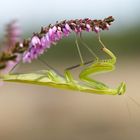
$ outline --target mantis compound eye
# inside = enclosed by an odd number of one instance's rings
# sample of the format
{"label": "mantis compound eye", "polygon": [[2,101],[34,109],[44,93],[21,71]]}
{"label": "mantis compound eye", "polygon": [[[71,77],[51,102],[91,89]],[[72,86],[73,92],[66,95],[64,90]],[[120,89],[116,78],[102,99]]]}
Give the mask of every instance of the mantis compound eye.
{"label": "mantis compound eye", "polygon": [[124,94],[126,90],[126,86],[125,82],[122,82],[118,88],[118,95],[123,95]]}

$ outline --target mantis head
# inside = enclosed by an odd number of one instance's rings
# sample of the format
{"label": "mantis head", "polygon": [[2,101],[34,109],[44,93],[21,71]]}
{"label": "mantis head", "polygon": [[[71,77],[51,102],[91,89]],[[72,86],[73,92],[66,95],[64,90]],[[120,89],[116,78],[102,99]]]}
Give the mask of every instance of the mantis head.
{"label": "mantis head", "polygon": [[118,88],[117,92],[119,96],[120,95],[123,95],[124,94],[126,90],[126,86],[125,82],[122,82]]}

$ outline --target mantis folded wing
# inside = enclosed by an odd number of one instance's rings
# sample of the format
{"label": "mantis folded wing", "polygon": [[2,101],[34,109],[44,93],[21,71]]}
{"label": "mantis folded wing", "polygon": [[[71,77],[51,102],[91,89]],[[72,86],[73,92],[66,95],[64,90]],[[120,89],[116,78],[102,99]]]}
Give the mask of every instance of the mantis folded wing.
{"label": "mantis folded wing", "polygon": [[43,70],[38,72],[25,74],[10,74],[3,76],[3,80],[5,81],[16,82],[28,83],[40,85],[44,85],[53,87],[57,88],[74,90],[84,92],[100,94],[117,95],[121,95],[125,93],[126,87],[125,83],[124,82],[120,83],[120,84],[116,89],[112,89],[107,86],[104,84],[93,79],[89,77],[90,74],[94,74],[104,72],[110,71],[114,70],[115,67],[114,66],[116,62],[116,58],[113,53],[109,50],[107,48],[103,47],[103,51],[108,54],[111,58],[112,59],[102,60],[98,60],[93,63],[89,66],[82,70],[79,76],[79,78],[86,84],[83,84],[78,81],[74,80],[69,70],[65,70],[64,78],[56,73],[55,71],[51,70]]}

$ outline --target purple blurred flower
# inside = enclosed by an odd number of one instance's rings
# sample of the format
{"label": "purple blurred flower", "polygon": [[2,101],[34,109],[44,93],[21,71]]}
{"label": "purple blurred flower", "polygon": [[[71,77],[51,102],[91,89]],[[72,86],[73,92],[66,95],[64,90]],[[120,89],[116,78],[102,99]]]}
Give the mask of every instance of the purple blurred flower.
{"label": "purple blurred flower", "polygon": [[21,30],[17,21],[15,20],[12,21],[8,24],[6,29],[7,33],[6,38],[7,36],[7,42],[6,40],[5,44],[7,47],[9,49],[14,46],[16,42],[20,41],[21,37]]}
{"label": "purple blurred flower", "polygon": [[[5,53],[13,54],[12,53],[12,52],[14,49],[16,43],[21,41],[21,30],[19,26],[19,25],[16,20],[14,20],[10,22],[6,27],[6,32],[5,41],[2,45],[2,47]],[[0,70],[0,75],[3,75],[9,73],[12,69],[21,59],[21,55],[16,53],[15,52],[16,58],[13,60],[5,61],[6,67],[4,69]]]}

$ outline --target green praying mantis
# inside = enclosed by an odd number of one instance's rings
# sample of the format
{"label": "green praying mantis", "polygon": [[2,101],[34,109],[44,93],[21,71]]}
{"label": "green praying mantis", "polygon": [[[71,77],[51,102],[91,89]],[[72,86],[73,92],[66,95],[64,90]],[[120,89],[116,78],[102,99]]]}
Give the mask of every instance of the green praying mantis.
{"label": "green praying mantis", "polygon": [[[37,72],[24,74],[9,74],[5,75],[2,77],[4,81],[13,82],[17,82],[33,84],[48,86],[50,86],[56,88],[72,90],[83,92],[99,94],[114,95],[121,95],[125,93],[126,89],[126,84],[123,82],[121,82],[119,86],[115,89],[110,88],[105,84],[101,82],[95,80],[90,77],[91,74],[95,74],[107,72],[111,71],[115,69],[116,57],[110,50],[106,48],[104,44],[102,42],[99,35],[99,41],[102,46],[102,51],[107,54],[110,58],[104,60],[97,58],[97,60],[90,62],[84,63],[79,49],[78,43],[76,43],[82,64],[82,65],[86,65],[88,63],[92,63],[80,72],[79,77],[82,82],[80,82],[74,79],[70,71],[70,69],[75,68],[73,67],[69,68],[65,70],[64,75],[64,76],[59,75],[58,73],[51,69],[49,70],[42,70]],[[91,51],[89,47],[89,51]]]}

